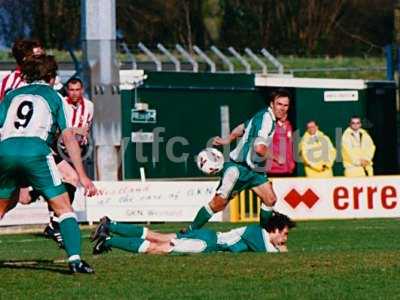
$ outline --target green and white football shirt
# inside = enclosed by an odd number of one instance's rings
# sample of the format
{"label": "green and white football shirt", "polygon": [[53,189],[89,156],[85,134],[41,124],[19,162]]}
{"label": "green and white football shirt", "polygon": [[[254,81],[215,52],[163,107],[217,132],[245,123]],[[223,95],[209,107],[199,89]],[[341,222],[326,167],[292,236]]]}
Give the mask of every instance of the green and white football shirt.
{"label": "green and white football shirt", "polygon": [[280,252],[270,241],[268,232],[257,224],[246,226],[231,230],[227,232],[217,232],[217,248],[219,251],[238,252]]}
{"label": "green and white football shirt", "polygon": [[230,154],[230,158],[237,163],[242,163],[259,172],[264,172],[265,160],[262,158],[258,157],[254,150],[255,145],[263,144],[268,147],[271,145],[273,136],[275,129],[276,119],[271,108],[264,109],[255,114],[249,121],[245,122],[245,132],[234,150]]}
{"label": "green and white football shirt", "polygon": [[9,140],[21,144],[18,150],[19,154],[41,155],[50,153],[49,147],[54,140],[57,129],[63,130],[67,128],[67,120],[62,97],[47,84],[43,82],[35,82],[35,83],[22,87],[7,93],[4,99],[0,105],[0,112],[1,142],[3,143]]}
{"label": "green and white football shirt", "polygon": [[17,89],[7,93],[4,99],[0,104],[0,124],[1,130],[0,153],[0,199],[10,199],[14,191],[19,187],[30,186],[39,191],[46,199],[51,200],[66,192],[61,180],[61,176],[57,168],[49,146],[53,142],[57,129],[63,130],[67,128],[67,120],[61,96],[47,84],[43,82],[38,82]]}

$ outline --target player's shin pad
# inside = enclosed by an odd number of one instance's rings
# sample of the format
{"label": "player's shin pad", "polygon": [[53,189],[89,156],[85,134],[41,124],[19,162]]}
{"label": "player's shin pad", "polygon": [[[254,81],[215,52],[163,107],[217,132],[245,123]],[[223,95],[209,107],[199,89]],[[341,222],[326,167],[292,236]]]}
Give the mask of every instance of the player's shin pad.
{"label": "player's shin pad", "polygon": [[204,206],[198,211],[198,212],[195,218],[189,227],[192,230],[201,228],[203,225],[207,223],[214,214],[214,213],[208,204]]}

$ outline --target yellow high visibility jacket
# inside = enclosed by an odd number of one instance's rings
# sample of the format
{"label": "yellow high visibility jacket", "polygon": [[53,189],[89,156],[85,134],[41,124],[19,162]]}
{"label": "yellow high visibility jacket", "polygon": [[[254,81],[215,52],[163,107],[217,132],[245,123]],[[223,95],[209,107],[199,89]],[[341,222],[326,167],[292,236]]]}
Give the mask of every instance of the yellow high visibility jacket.
{"label": "yellow high visibility jacket", "polygon": [[[372,139],[366,130],[360,128],[360,140],[356,138],[356,136],[350,127],[344,131],[342,138],[342,143],[341,147],[344,169],[345,167],[344,175],[348,177],[354,177],[373,176],[373,159],[376,148]],[[360,162],[362,158],[370,163],[366,167],[362,167]]]}
{"label": "yellow high visibility jacket", "polygon": [[326,136],[322,131],[317,131],[315,135],[310,135],[307,131],[303,136],[300,142],[299,147],[300,155],[304,163],[305,171],[307,177],[327,178],[333,176],[332,167],[336,157],[336,150],[328,136]]}

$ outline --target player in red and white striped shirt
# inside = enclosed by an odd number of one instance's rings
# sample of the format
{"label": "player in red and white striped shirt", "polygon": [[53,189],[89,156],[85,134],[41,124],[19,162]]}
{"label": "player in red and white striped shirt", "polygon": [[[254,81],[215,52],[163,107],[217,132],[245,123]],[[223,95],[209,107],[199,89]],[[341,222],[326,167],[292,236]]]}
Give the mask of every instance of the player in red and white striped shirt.
{"label": "player in red and white striped shirt", "polygon": [[36,40],[17,40],[13,45],[12,50],[12,54],[16,61],[17,65],[16,69],[2,79],[0,87],[0,102],[8,91],[13,90],[26,84],[22,77],[20,66],[26,57],[33,55],[39,55],[44,54],[44,49],[40,42]]}
{"label": "player in red and white striped shirt", "polygon": [[[76,129],[77,138],[79,138],[79,143],[81,147],[82,154],[80,155],[84,158],[88,150],[88,137],[93,118],[93,110],[94,112],[93,102],[83,97],[84,92],[83,83],[79,78],[73,77],[68,80],[66,84],[66,90],[67,96],[63,99],[64,103],[64,109],[67,116],[68,127]],[[57,168],[61,172],[63,181],[69,195],[71,202],[73,201],[76,189],[79,183],[79,177],[76,171],[68,161],[69,161],[68,153],[65,152],[62,142],[54,145],[53,150],[55,152],[54,157],[57,164]],[[58,231],[58,221],[50,209],[50,221],[45,229],[44,233],[46,236],[54,238],[61,247],[62,245],[61,236]]]}

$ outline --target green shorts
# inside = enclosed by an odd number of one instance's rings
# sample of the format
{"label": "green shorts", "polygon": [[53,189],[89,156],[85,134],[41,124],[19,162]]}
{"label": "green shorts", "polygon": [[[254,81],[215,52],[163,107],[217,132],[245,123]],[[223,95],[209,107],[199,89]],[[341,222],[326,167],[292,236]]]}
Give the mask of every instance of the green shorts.
{"label": "green shorts", "polygon": [[246,166],[232,161],[224,162],[223,173],[217,189],[216,194],[221,196],[226,199],[231,199],[234,194],[246,189],[250,189],[268,182],[268,179],[265,173],[259,173],[252,170]]}
{"label": "green shorts", "polygon": [[172,242],[176,244],[173,251],[183,253],[206,253],[216,251],[217,247],[217,235],[215,230],[207,229],[197,229],[195,230],[191,230],[185,233],[177,233],[177,239]]}
{"label": "green shorts", "polygon": [[0,154],[0,198],[10,199],[13,193],[17,188],[31,186],[36,190],[38,190],[45,198],[50,200],[66,192],[66,190],[61,180],[61,176],[57,168],[52,154],[35,156],[20,156]]}

